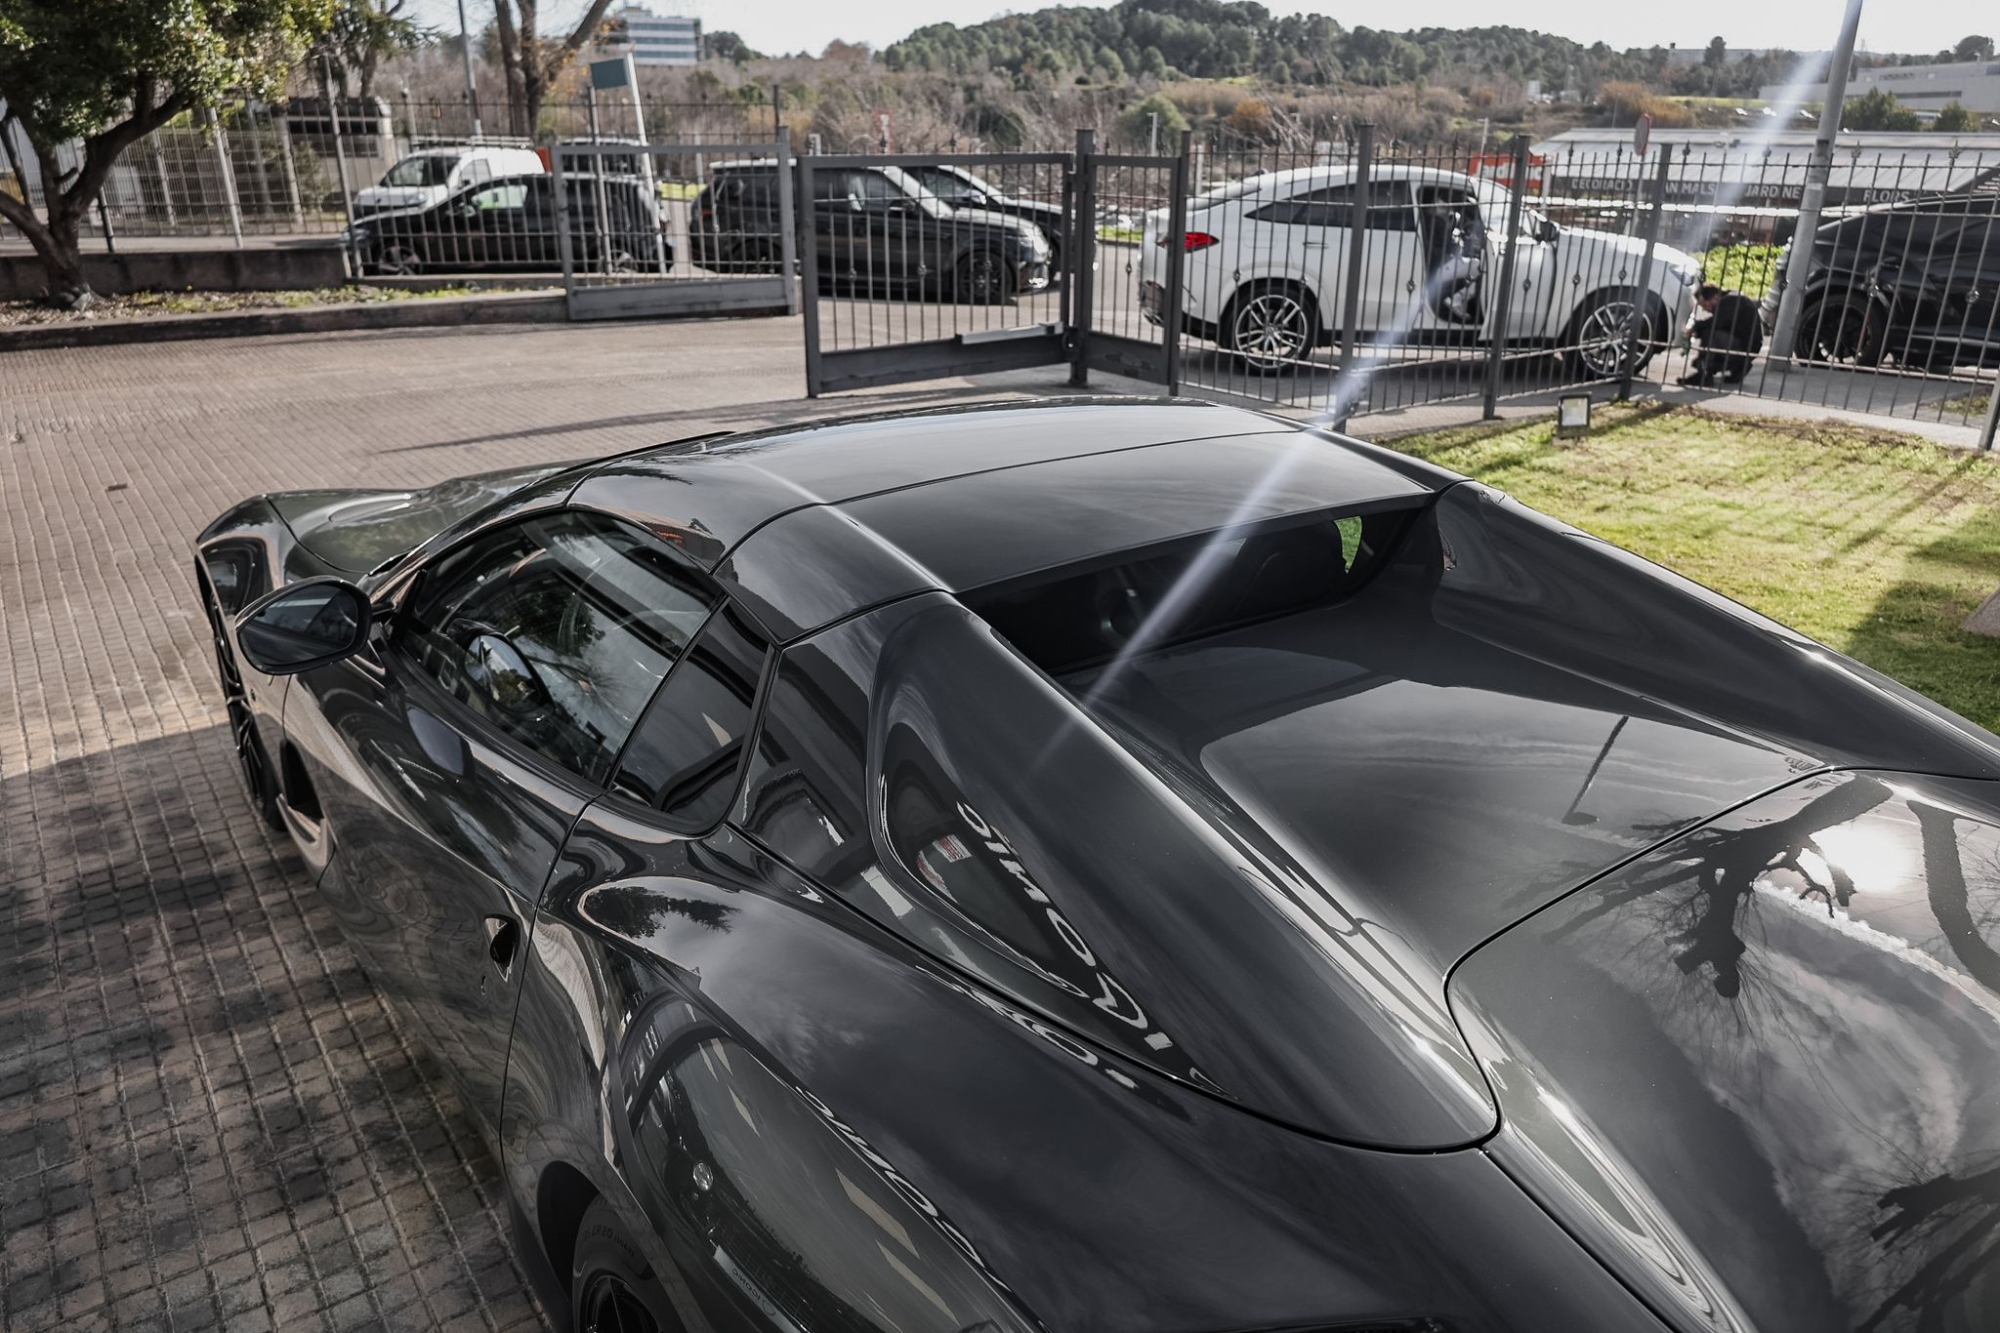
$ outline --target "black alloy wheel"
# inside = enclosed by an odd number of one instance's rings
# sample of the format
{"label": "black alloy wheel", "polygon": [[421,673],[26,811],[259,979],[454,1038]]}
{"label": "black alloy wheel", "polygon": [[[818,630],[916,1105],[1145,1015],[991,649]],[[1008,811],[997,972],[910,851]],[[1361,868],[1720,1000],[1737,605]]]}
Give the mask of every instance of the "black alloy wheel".
{"label": "black alloy wheel", "polygon": [[591,1201],[579,1224],[571,1273],[572,1316],[577,1333],[684,1333],[652,1262],[627,1234],[611,1204],[601,1195]]}
{"label": "black alloy wheel", "polygon": [[617,1274],[601,1271],[593,1275],[578,1296],[579,1309],[578,1333],[662,1333],[659,1324],[632,1286]]}
{"label": "black alloy wheel", "polygon": [[275,777],[270,768],[219,608],[205,586],[201,597],[210,624],[213,649],[238,768],[252,802],[265,822],[275,829],[284,827],[277,804],[278,792]]}
{"label": "black alloy wheel", "polygon": [[1012,280],[1008,265],[992,250],[977,250],[961,259],[957,267],[956,295],[961,302],[975,304],[996,304],[1005,302],[1012,294]]}
{"label": "black alloy wheel", "polygon": [[1874,367],[1882,360],[1887,322],[1878,306],[1863,295],[1849,294],[1814,299],[1801,310],[1793,347],[1795,358],[1812,362]]}

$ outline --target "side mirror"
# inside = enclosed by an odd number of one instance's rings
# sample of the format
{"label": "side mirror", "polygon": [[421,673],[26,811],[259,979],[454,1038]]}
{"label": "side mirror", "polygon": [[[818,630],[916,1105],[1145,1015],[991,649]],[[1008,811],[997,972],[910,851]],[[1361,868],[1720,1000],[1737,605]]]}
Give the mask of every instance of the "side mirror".
{"label": "side mirror", "polygon": [[545,684],[534,667],[506,637],[490,632],[478,635],[468,644],[467,678],[503,714],[519,717],[530,715],[548,704],[550,697]]}
{"label": "side mirror", "polygon": [[373,616],[367,595],[354,585],[338,578],[319,578],[286,586],[253,603],[236,622],[236,638],[245,660],[260,673],[276,676],[293,674],[335,662],[354,654],[366,643]]}
{"label": "side mirror", "polygon": [[1561,233],[1557,225],[1545,218],[1539,220],[1536,229],[1536,239],[1545,243],[1553,243],[1558,239]]}

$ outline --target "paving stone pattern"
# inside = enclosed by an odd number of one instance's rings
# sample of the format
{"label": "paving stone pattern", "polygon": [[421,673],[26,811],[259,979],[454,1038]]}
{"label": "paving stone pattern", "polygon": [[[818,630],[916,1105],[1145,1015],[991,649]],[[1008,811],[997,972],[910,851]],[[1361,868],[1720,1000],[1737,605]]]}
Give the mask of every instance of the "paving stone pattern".
{"label": "paving stone pattern", "polygon": [[[593,453],[799,414],[795,320],[724,325],[428,331],[10,354],[0,362],[0,1326],[13,1333],[53,1329],[525,1329],[545,1326],[507,1239],[495,1168],[446,1082],[371,986],[286,841],[256,820],[238,779],[190,572],[189,538],[233,501],[263,490],[306,485],[417,484],[484,468]],[[888,397],[925,402],[948,390]]]}

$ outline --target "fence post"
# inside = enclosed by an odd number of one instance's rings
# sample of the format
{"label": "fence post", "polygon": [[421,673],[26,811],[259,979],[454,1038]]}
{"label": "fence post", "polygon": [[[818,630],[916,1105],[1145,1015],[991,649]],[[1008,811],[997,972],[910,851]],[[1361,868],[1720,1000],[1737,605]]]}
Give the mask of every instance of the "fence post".
{"label": "fence post", "polygon": [[1995,448],[1996,433],[2000,433],[2000,381],[1996,381],[1990,392],[1988,409],[1979,437],[1979,451],[1990,452]]}
{"label": "fence post", "polygon": [[550,155],[551,175],[551,188],[554,198],[558,249],[566,298],[573,298],[575,291],[575,268],[570,220],[569,193],[566,181],[564,145],[558,140],[552,147]]}
{"label": "fence post", "polygon": [[221,182],[235,246],[240,249],[243,245],[242,217],[226,135],[215,110],[211,107],[206,114],[221,175]]}
{"label": "fence post", "polygon": [[1077,178],[1072,244],[1068,247],[1074,280],[1074,294],[1072,302],[1071,363],[1070,386],[1088,387],[1090,337],[1094,321],[1094,274],[1096,259],[1096,172],[1093,129],[1081,128],[1077,132],[1075,163]]}
{"label": "fence post", "polygon": [[265,156],[253,100],[247,97],[244,101],[245,122],[249,131],[253,157],[257,168],[257,213],[267,218],[271,212],[272,193],[268,183],[268,162]]}
{"label": "fence post", "polygon": [[322,56],[322,81],[332,134],[341,195],[343,216],[352,223],[352,197],[349,188],[345,157],[343,133],[341,128],[339,107],[332,82],[330,62]]}
{"label": "fence post", "polygon": [[1638,360],[1638,350],[1632,345],[1643,324],[1650,339],[1650,321],[1646,317],[1647,299],[1652,291],[1652,278],[1671,162],[1671,149],[1665,145],[1660,145],[1659,167],[1653,183],[1651,207],[1643,225],[1644,245],[1637,283],[1633,293],[1632,308],[1626,324],[1625,345],[1627,349],[1623,359],[1617,397],[1620,402],[1629,400]]}
{"label": "fence post", "polygon": [[802,154],[798,157],[796,198],[797,208],[797,232],[801,253],[801,288],[807,397],[820,397],[822,380],[819,315],[819,282],[816,205],[814,200],[813,159],[812,154]]}
{"label": "fence post", "polygon": [[1168,230],[1166,241],[1167,260],[1163,298],[1162,323],[1165,342],[1165,375],[1167,396],[1178,396],[1182,386],[1183,291],[1186,250],[1186,225],[1192,134],[1188,129],[1180,132],[1178,151],[1171,167]]}
{"label": "fence post", "polygon": [[1341,364],[1334,381],[1333,429],[1344,432],[1351,416],[1354,396],[1353,386],[1358,374],[1359,316],[1371,190],[1370,183],[1374,145],[1374,124],[1365,122],[1358,126],[1348,249],[1344,260]]}
{"label": "fence post", "polygon": [[787,314],[798,314],[801,309],[799,278],[796,270],[801,234],[797,226],[797,201],[794,197],[794,179],[791,168],[792,153],[788,127],[780,125],[777,135],[778,155],[777,175],[779,195],[779,245],[781,269],[785,285]]}
{"label": "fence post", "polygon": [[151,146],[153,161],[160,188],[162,204],[167,227],[171,232],[177,230],[170,180],[160,139],[161,130],[156,130],[148,136]]}
{"label": "fence post", "polygon": [[286,115],[274,120],[278,130],[283,173],[294,227],[304,228],[302,204],[289,129],[289,109]]}
{"label": "fence post", "polygon": [[1524,135],[1517,135],[1511,145],[1511,179],[1498,298],[1495,304],[1492,331],[1489,337],[1488,363],[1482,410],[1482,420],[1497,420],[1500,383],[1504,370],[1505,353],[1511,310],[1521,217],[1527,185],[1529,139]]}

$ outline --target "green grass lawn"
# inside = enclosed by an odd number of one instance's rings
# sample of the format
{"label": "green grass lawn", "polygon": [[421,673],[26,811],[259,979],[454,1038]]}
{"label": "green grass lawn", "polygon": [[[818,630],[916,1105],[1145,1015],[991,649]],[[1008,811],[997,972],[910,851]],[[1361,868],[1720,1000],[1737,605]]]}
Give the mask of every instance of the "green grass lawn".
{"label": "green grass lawn", "polygon": [[1744,419],[1657,406],[1599,409],[1590,436],[1556,442],[1549,422],[1455,430],[1398,439],[1393,446],[1485,481],[1543,511],[1652,559],[1856,657],[1989,728],[2000,731],[2000,640],[1966,634],[1960,624],[2000,583],[2000,457],[1965,453],[1905,437],[1831,424]]}

